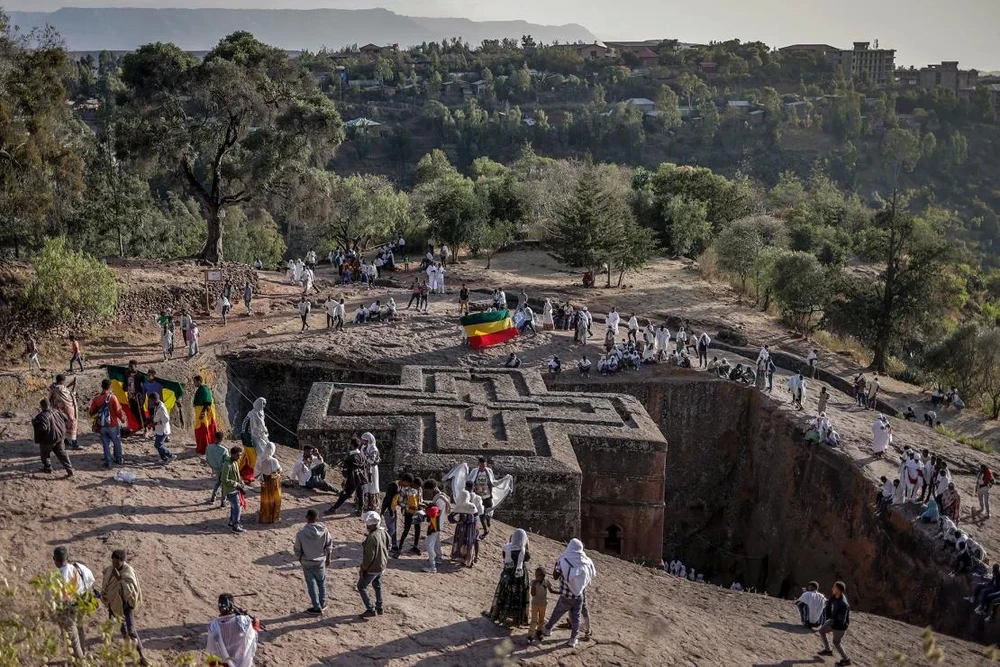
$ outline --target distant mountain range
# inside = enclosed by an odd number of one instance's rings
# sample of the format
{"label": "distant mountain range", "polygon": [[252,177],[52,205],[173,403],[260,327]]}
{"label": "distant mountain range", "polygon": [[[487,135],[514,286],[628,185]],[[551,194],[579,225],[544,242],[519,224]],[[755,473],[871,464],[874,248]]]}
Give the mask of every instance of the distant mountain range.
{"label": "distant mountain range", "polygon": [[596,37],[581,25],[544,26],[521,21],[497,21],[479,22],[458,18],[426,18],[408,17],[383,9],[348,10],[344,9],[288,10],[219,9],[74,8],[64,8],[53,12],[10,12],[11,22],[24,30],[51,25],[61,34],[69,51],[131,50],[150,42],[171,42],[188,51],[203,51],[211,48],[223,37],[237,30],[248,30],[265,43],[288,50],[339,48],[349,44],[397,44],[401,47],[456,37],[476,45],[487,39],[518,38],[529,33],[537,41],[549,43],[557,40],[563,43],[594,42]]}

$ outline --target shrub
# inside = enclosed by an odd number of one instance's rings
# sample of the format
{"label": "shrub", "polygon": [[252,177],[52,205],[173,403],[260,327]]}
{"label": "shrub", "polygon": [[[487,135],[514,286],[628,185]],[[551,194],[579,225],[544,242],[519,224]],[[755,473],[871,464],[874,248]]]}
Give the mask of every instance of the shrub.
{"label": "shrub", "polygon": [[83,319],[97,318],[101,319],[112,317],[119,297],[120,287],[115,274],[105,263],[83,252],[76,251],[68,246],[65,237],[47,238],[41,252],[34,264],[35,274],[28,287],[28,295],[31,301],[45,312],[53,324],[73,324]]}
{"label": "shrub", "polygon": [[[57,624],[61,618],[86,621],[99,612],[100,604],[92,595],[76,596],[61,576],[55,571],[34,577],[26,584],[26,574],[10,564],[0,560],[0,667],[38,667],[51,664],[70,664],[80,667],[125,667],[137,664],[138,660],[133,644],[120,640],[118,631],[111,620],[105,620],[100,626],[100,640],[89,644],[86,657],[81,660],[72,660],[67,637]],[[178,655],[170,660],[171,667],[192,667],[196,664],[192,655]],[[64,601],[68,598],[74,598],[75,606],[69,609]]]}

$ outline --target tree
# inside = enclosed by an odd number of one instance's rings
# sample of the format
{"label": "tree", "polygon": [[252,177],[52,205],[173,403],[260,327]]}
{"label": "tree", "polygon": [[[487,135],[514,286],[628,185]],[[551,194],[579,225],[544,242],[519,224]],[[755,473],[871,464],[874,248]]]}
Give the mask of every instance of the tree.
{"label": "tree", "polygon": [[213,263],[222,260],[222,220],[228,208],[284,189],[295,170],[324,164],[345,137],[341,121],[332,101],[320,92],[309,73],[282,50],[264,45],[247,32],[236,32],[223,39],[201,62],[170,44],[149,44],[122,59],[122,77],[127,89],[123,96],[123,149],[152,157],[174,173],[202,206],[207,223],[207,237],[199,259]]}
{"label": "tree", "polygon": [[11,27],[6,16],[0,10],[0,227],[0,243],[14,248],[15,255],[19,255],[23,246],[40,246],[45,233],[57,233],[65,200],[75,199],[83,188],[81,151],[82,137],[73,123],[64,82],[68,57],[54,31],[35,31],[24,37]]}
{"label": "tree", "polygon": [[472,233],[485,217],[485,213],[481,199],[476,194],[473,182],[469,179],[455,175],[431,183],[427,189],[428,197],[422,206],[429,223],[429,232],[436,239],[451,246],[456,257],[461,245],[470,241]]}
{"label": "tree", "polygon": [[610,266],[619,272],[617,286],[622,287],[625,276],[629,271],[641,270],[647,266],[649,261],[656,255],[659,249],[655,234],[652,230],[636,223],[630,216],[625,222],[620,242],[612,248]]}
{"label": "tree", "polygon": [[982,394],[984,398],[983,405],[993,420],[1000,418],[1000,331],[994,328],[980,335],[978,349],[978,357],[981,368],[981,380]]}
{"label": "tree", "polygon": [[254,209],[247,212],[241,209],[233,209],[224,221],[224,236],[223,241],[225,256],[233,261],[251,264],[258,258],[269,268],[279,264],[286,252],[286,241],[281,237],[277,224],[269,213],[263,209]]}
{"label": "tree", "polygon": [[47,238],[41,252],[34,262],[35,275],[30,282],[28,290],[31,300],[44,306],[53,323],[72,325],[85,320],[110,318],[113,314],[118,301],[120,289],[115,273],[103,262],[85,253],[69,248],[65,237]]}
{"label": "tree", "polygon": [[682,124],[682,120],[678,104],[678,97],[670,87],[664,85],[659,88],[655,99],[656,109],[659,113],[658,120],[664,128],[671,129],[678,127]]}
{"label": "tree", "polygon": [[893,128],[887,132],[882,144],[881,152],[885,167],[886,175],[891,188],[895,189],[898,187],[901,174],[912,172],[921,156],[921,141],[917,134],[909,130],[897,128]]}
{"label": "tree", "polygon": [[330,192],[331,211],[328,218],[330,237],[343,247],[363,250],[374,242],[378,243],[394,236],[396,231],[407,225],[410,213],[409,201],[406,193],[398,192],[384,176],[356,175],[343,179],[324,172],[331,185]]}
{"label": "tree", "polygon": [[784,318],[798,331],[809,334],[815,329],[814,316],[822,312],[830,301],[832,295],[828,273],[813,254],[801,252],[787,251],[777,256],[774,263],[774,281],[771,286],[774,298],[780,305]]}
{"label": "tree", "polygon": [[702,248],[709,241],[711,234],[711,224],[707,218],[707,208],[706,204],[698,200],[678,195],[669,199],[663,206],[663,216],[666,226],[666,233],[667,245],[676,256],[688,256],[693,254],[693,250]]}
{"label": "tree", "polygon": [[935,322],[948,301],[940,296],[939,277],[951,251],[933,217],[918,218],[906,211],[899,195],[895,195],[875,217],[872,227],[866,235],[866,255],[883,268],[876,279],[844,279],[825,319],[825,328],[852,335],[873,350],[872,368],[885,373],[889,356],[900,348],[904,341],[919,339],[921,333],[930,322]]}
{"label": "tree", "polygon": [[[576,184],[573,196],[562,206],[548,232],[547,246],[552,257],[572,268],[586,268],[596,273],[596,269],[611,257],[613,248],[620,243],[631,215],[621,198],[608,190],[603,184],[595,167],[591,165],[584,169]],[[610,286],[610,273],[608,279]]]}
{"label": "tree", "polygon": [[415,173],[415,180],[418,185],[444,179],[458,174],[457,170],[451,164],[446,154],[441,149],[434,149],[429,153],[424,155],[420,160],[417,165]]}
{"label": "tree", "polygon": [[744,217],[726,226],[716,239],[715,246],[720,268],[739,277],[741,284],[741,293],[746,294],[746,282],[751,275],[755,275],[755,283],[759,283],[758,260],[765,248],[784,245],[786,235],[783,222],[770,216],[761,216]]}
{"label": "tree", "polygon": [[471,251],[474,255],[486,257],[487,263],[485,269],[490,269],[492,257],[498,252],[509,245],[514,239],[515,226],[508,221],[499,221],[491,222],[482,218],[470,230],[468,242]]}
{"label": "tree", "polygon": [[967,399],[979,393],[982,387],[981,376],[980,340],[982,333],[978,324],[968,323],[959,327],[928,349],[924,356],[923,365],[935,374],[939,380],[950,386],[956,386]]}

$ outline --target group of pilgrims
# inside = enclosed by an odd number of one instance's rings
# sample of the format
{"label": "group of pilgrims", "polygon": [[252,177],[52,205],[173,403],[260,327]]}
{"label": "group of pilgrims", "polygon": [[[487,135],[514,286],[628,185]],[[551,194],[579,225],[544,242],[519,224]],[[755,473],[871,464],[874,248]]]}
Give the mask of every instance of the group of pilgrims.
{"label": "group of pilgrims", "polygon": [[[322,516],[332,516],[353,499],[353,513],[361,518],[369,531],[384,531],[388,560],[407,555],[427,558],[423,572],[436,575],[444,559],[443,541],[449,525],[453,526],[449,561],[457,568],[475,568],[491,531],[493,513],[513,492],[515,480],[510,474],[498,478],[486,457],[480,457],[474,467],[461,462],[435,479],[422,479],[409,470],[400,470],[396,478],[383,486],[379,468],[384,465],[374,434],[365,432],[349,441],[348,451],[335,462],[343,478],[339,490],[327,480],[330,470],[318,449],[305,445],[284,485],[307,491],[324,491],[338,496]],[[518,528],[502,546],[504,564],[487,615],[493,622],[511,628],[529,625],[528,642],[539,641],[568,613],[571,627],[570,646],[591,636],[586,591],[597,572],[579,539],[572,539],[551,570],[541,567],[531,570],[528,533]],[[256,398],[240,429],[243,446],[225,450],[218,434],[219,452],[207,451],[208,462],[217,474],[210,503],[216,501],[216,490],[222,489],[222,505],[230,505],[230,529],[242,533],[241,517],[246,505],[246,490],[260,479],[259,523],[270,524],[281,520],[282,468],[275,456],[275,444],[269,440],[265,397]],[[373,605],[359,583],[359,592],[366,607],[364,616],[375,616],[382,612],[381,578],[375,589],[377,604]],[[325,605],[306,575],[307,587],[313,606],[306,611],[319,614]],[[546,622],[547,594],[557,595],[556,606]],[[308,551],[306,544],[297,543],[296,551]],[[425,537],[422,551],[421,532]]]}

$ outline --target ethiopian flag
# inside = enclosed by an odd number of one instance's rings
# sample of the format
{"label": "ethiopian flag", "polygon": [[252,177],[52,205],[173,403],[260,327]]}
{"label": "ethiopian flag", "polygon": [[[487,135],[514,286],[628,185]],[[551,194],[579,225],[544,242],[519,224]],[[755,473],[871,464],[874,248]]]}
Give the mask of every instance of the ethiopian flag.
{"label": "ethiopian flag", "polygon": [[508,310],[500,310],[466,315],[461,318],[461,324],[465,331],[469,346],[475,349],[479,349],[504,343],[517,336],[518,332],[511,318]]}
{"label": "ethiopian flag", "polygon": [[[125,385],[128,369],[127,367],[108,365],[105,370],[112,385],[113,393],[118,399],[127,416],[126,429],[134,433],[142,428],[144,416],[135,414],[129,401]],[[184,395],[183,384],[157,376],[154,381],[158,386],[156,390],[169,412],[173,410],[176,401]],[[148,382],[148,376],[141,371],[137,373],[136,381],[144,385]],[[148,402],[145,396],[145,391],[139,391],[144,404],[139,408],[148,414]]]}

